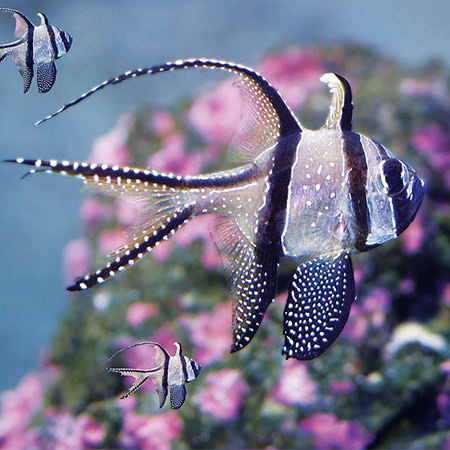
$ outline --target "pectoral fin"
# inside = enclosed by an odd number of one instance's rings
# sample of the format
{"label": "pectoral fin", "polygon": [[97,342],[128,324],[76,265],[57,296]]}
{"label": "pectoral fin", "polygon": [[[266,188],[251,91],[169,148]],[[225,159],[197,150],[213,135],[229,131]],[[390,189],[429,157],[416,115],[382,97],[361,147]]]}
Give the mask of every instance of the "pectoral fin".
{"label": "pectoral fin", "polygon": [[355,298],[354,280],[351,259],[347,253],[333,259],[319,258],[306,262],[298,267],[294,274],[284,312],[284,326],[285,344],[282,353],[288,358],[295,358],[299,360],[309,360],[321,355],[334,341],[343,329],[348,317],[351,305]]}
{"label": "pectoral fin", "polygon": [[46,93],[53,87],[56,77],[57,70],[54,61],[50,61],[50,62],[39,64],[37,70],[37,79],[38,91],[41,93]]}
{"label": "pectoral fin", "polygon": [[182,385],[172,385],[170,389],[170,400],[171,408],[176,409],[178,409],[184,404],[186,396],[186,389],[184,384],[180,384]]}

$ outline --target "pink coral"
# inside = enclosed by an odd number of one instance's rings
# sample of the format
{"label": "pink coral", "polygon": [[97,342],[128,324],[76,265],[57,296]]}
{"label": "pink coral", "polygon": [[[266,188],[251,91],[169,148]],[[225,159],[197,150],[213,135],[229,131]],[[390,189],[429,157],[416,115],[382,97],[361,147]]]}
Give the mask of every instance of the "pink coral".
{"label": "pink coral", "polygon": [[120,198],[116,200],[116,215],[117,219],[122,227],[127,228],[135,224],[138,216],[138,209],[136,205],[131,201]]}
{"label": "pink coral", "polygon": [[447,187],[450,187],[450,154],[449,150],[450,146],[450,134],[439,125],[437,124],[431,124],[424,128],[414,132],[413,139],[413,143],[419,151],[423,153],[436,171],[442,174]]}
{"label": "pink coral", "polygon": [[338,449],[358,449],[363,448],[369,442],[371,435],[364,430],[357,421],[339,421],[335,415],[330,413],[317,413],[299,422],[300,426],[304,432],[312,437],[316,448],[321,449],[327,449],[331,448]]}
{"label": "pink coral", "polygon": [[364,316],[362,308],[360,304],[353,304],[350,310],[349,317],[348,321],[343,330],[341,335],[347,337],[354,342],[357,343],[361,342],[364,338],[367,332],[369,324],[366,317]]}
{"label": "pink coral", "polygon": [[212,215],[204,215],[196,218],[191,222],[184,226],[174,237],[174,241],[183,247],[187,247],[194,241],[198,239],[202,240],[204,244],[204,251],[202,257],[202,262],[206,268],[214,268],[221,265],[221,259],[218,253],[212,238],[211,233],[212,224],[216,217]]}
{"label": "pink coral", "polygon": [[75,277],[89,273],[91,262],[91,251],[90,246],[87,240],[81,237],[80,239],[74,240],[68,243],[64,249],[63,259],[64,275],[65,282],[71,282]]}
{"label": "pink coral", "polygon": [[362,307],[364,311],[370,315],[370,323],[375,326],[379,326],[383,325],[387,309],[389,307],[391,300],[391,295],[387,289],[383,288],[374,288],[364,300]]}
{"label": "pink coral", "polygon": [[119,122],[116,127],[106,134],[100,136],[94,141],[93,150],[90,156],[89,161],[97,163],[104,163],[112,165],[127,165],[130,161],[130,155],[126,144],[131,123],[129,116],[124,116],[119,119]]}
{"label": "pink coral", "polygon": [[212,313],[204,312],[199,314],[193,319],[182,319],[181,322],[189,327],[190,331],[190,340],[195,346],[195,359],[204,366],[208,365],[223,358],[224,355],[229,351],[231,344],[231,305],[227,303],[216,306]]}
{"label": "pink coral", "polygon": [[243,402],[243,398],[249,391],[248,385],[242,380],[242,374],[236,370],[224,369],[218,372],[210,373],[206,376],[205,382],[206,386],[200,394],[197,400],[203,413],[208,414],[217,419],[230,420],[236,417]]}
{"label": "pink coral", "polygon": [[91,417],[86,414],[82,414],[78,416],[72,416],[70,412],[50,407],[43,413],[44,423],[40,438],[43,443],[43,448],[75,449],[98,446],[104,441],[106,434],[104,427],[99,424]]}
{"label": "pink coral", "polygon": [[23,378],[15,389],[3,392],[1,396],[0,431],[0,448],[24,448],[28,446],[29,442],[29,438],[27,429],[33,414],[39,410],[42,404],[43,392],[43,379],[36,374],[28,374]]}
{"label": "pink coral", "polygon": [[99,199],[95,197],[90,197],[83,201],[80,211],[80,214],[87,229],[90,230],[100,223],[108,220],[112,219],[113,215],[113,211],[110,205],[106,205]]}
{"label": "pink coral", "polygon": [[106,253],[112,252],[112,251],[126,243],[128,239],[126,237],[123,229],[117,229],[115,230],[106,230],[101,232],[98,238],[98,244],[101,252]]}
{"label": "pink coral", "polygon": [[298,109],[312,91],[324,88],[319,84],[319,79],[324,71],[324,65],[321,57],[318,51],[314,50],[304,50],[297,48],[290,48],[283,52],[270,55],[259,65],[258,69],[279,91],[291,108]]}
{"label": "pink coral", "polygon": [[241,99],[239,89],[233,86],[231,82],[228,81],[220,84],[213,92],[205,93],[196,99],[192,105],[188,115],[189,121],[200,134],[211,144],[217,144],[221,145],[230,143],[236,129],[236,126],[241,115]]}
{"label": "pink coral", "polygon": [[283,363],[280,378],[272,394],[275,399],[279,402],[286,405],[292,405],[296,404],[303,405],[309,405],[315,403],[316,400],[317,386],[316,382],[311,379],[308,372],[308,368],[306,363],[291,359]]}
{"label": "pink coral", "polygon": [[180,133],[175,133],[166,137],[163,141],[161,150],[150,157],[148,161],[148,165],[156,169],[166,172],[171,172],[183,175],[196,174],[201,171],[203,163],[203,156],[199,153],[194,151],[190,152],[185,152],[185,136]]}
{"label": "pink coral", "polygon": [[143,302],[135,302],[128,308],[126,322],[131,326],[137,326],[143,323],[150,318],[158,314],[159,310],[159,305],[155,304],[151,304]]}
{"label": "pink coral", "polygon": [[127,411],[124,418],[123,427],[119,439],[121,446],[128,448],[144,448],[150,450],[161,450],[170,449],[170,443],[179,438],[183,427],[183,422],[175,412],[171,411],[155,415],[140,415],[136,414],[132,411]]}
{"label": "pink coral", "polygon": [[150,126],[152,130],[156,135],[161,137],[169,134],[173,131],[175,126],[175,122],[173,117],[168,111],[162,110],[158,110],[160,111],[155,111],[152,115],[150,119]]}
{"label": "pink coral", "polygon": [[427,236],[427,235],[423,226],[423,221],[422,216],[419,212],[415,219],[404,232],[400,235],[400,241],[405,252],[410,254],[419,252]]}

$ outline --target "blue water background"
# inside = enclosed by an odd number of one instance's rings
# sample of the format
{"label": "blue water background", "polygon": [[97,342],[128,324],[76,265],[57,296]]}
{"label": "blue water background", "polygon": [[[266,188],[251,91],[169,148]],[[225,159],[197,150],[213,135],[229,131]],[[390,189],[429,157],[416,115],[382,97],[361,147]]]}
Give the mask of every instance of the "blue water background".
{"label": "blue water background", "polygon": [[[269,51],[292,44],[303,45],[349,42],[368,45],[405,64],[413,67],[435,58],[450,63],[450,34],[448,26],[450,3],[446,1],[380,0],[373,2],[358,0],[325,1],[275,0],[202,0],[180,1],[119,0],[35,1],[24,0],[5,2],[3,6],[19,9],[35,22],[39,21],[35,14],[44,11],[52,23],[71,33],[75,40],[69,54],[57,62],[58,75],[54,88],[46,95],[37,94],[35,80],[29,93],[22,95],[22,80],[10,59],[0,65],[0,158],[19,157],[84,160],[90,152],[93,139],[112,128],[121,114],[138,106],[169,107],[184,96],[190,97],[212,87],[219,77],[210,73],[186,72],[157,77],[138,79],[108,89],[52,121],[35,128],[34,122],[104,79],[130,69],[180,58],[204,56],[231,60],[253,66]],[[67,242],[80,236],[82,232],[78,211],[84,194],[80,193],[80,183],[60,177],[30,177],[21,182],[22,168],[0,165],[0,342],[0,390],[13,387],[26,372],[36,367],[42,348],[50,345],[62,316],[76,296],[66,293],[62,273],[62,251]],[[8,14],[0,16],[0,43],[12,41],[14,22]]]}

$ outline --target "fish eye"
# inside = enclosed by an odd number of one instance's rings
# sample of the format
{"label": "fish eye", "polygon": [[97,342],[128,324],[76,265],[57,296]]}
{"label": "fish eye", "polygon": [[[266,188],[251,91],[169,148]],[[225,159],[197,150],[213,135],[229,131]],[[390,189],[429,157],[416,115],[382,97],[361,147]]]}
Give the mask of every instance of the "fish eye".
{"label": "fish eye", "polygon": [[404,163],[399,160],[393,159],[388,159],[383,162],[381,168],[381,188],[384,193],[390,196],[396,196],[402,193],[406,187],[409,181],[409,175],[408,170]]}

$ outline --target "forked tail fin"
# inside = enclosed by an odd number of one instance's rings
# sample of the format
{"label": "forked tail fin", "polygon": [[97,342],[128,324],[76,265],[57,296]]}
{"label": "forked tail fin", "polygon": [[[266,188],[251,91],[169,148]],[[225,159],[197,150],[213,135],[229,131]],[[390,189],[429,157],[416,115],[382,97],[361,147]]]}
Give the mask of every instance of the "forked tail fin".
{"label": "forked tail fin", "polygon": [[97,191],[124,197],[138,204],[141,210],[141,225],[131,228],[131,240],[110,254],[109,260],[105,266],[95,272],[76,279],[73,285],[68,287],[69,291],[85,290],[98,284],[124,270],[142,258],[155,247],[173,234],[183,225],[195,216],[197,199],[201,190],[197,189],[194,194],[191,190],[191,185],[197,182],[194,178],[184,177],[172,174],[164,174],[155,170],[115,166],[52,160],[51,161],[19,159],[5,161],[34,167],[28,174],[45,172],[62,174],[80,178],[90,187]]}

